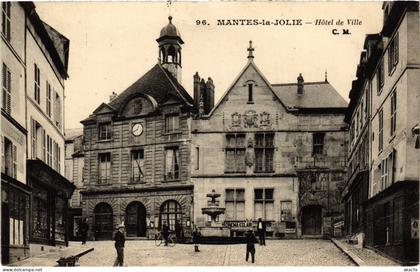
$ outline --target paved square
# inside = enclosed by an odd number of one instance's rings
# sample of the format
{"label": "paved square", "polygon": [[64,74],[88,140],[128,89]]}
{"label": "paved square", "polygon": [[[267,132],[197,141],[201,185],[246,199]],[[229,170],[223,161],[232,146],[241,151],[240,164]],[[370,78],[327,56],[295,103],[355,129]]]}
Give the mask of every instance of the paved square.
{"label": "paved square", "polygon": [[[195,253],[193,245],[178,244],[174,247],[155,246],[154,241],[126,241],[125,256],[125,262],[127,266],[244,266],[248,265],[287,266],[349,266],[353,264],[333,243],[327,240],[268,240],[265,248],[256,244],[256,263],[254,264],[245,261],[246,244],[224,245],[200,245],[200,252]],[[79,263],[80,266],[112,266],[116,256],[115,249],[112,241],[100,241],[96,242],[88,242],[86,248],[95,247],[94,251],[80,258]]]}

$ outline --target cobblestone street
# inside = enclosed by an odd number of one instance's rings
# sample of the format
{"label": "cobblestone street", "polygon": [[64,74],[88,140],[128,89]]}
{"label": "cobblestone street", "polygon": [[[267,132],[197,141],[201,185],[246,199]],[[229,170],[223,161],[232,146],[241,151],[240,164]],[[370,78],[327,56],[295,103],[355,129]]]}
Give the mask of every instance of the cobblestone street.
{"label": "cobblestone street", "polygon": [[[268,240],[265,248],[256,244],[256,263],[254,264],[245,261],[245,244],[225,245],[200,245],[201,252],[195,254],[193,245],[178,244],[174,247],[156,247],[153,241],[127,241],[125,251],[125,264],[128,266],[243,266],[250,265],[283,266],[349,266],[354,265],[347,256],[342,253],[333,243],[328,240]],[[98,242],[88,242],[86,246],[82,246],[78,243],[71,243],[71,249],[75,251],[86,249],[94,247],[94,251],[80,258],[78,264],[81,266],[112,266],[116,255],[112,241],[100,241]],[[30,258],[34,260],[28,260],[21,262],[20,266],[41,266],[43,261],[39,258]],[[45,259],[44,266],[54,266],[56,259],[50,258]]]}

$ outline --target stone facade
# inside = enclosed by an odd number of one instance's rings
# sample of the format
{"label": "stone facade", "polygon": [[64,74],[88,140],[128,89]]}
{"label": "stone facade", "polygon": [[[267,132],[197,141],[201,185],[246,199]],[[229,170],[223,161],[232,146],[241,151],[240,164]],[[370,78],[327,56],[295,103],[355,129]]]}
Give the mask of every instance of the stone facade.
{"label": "stone facade", "polygon": [[[172,52],[162,49],[159,53],[164,55],[160,63],[156,65],[140,79],[107,104],[103,103],[89,118],[83,120],[84,154],[84,168],[82,194],[82,212],[91,227],[90,237],[97,239],[111,239],[116,226],[121,223],[126,224],[127,235],[136,237],[153,235],[165,220],[173,231],[177,221],[187,229],[190,225],[192,206],[192,198],[193,188],[190,177],[190,147],[191,139],[190,132],[192,116],[194,112],[193,100],[175,78],[179,73],[173,73],[173,69],[181,68],[179,64],[174,64],[175,57],[164,54]],[[178,47],[176,59],[180,61],[179,37],[171,37],[180,33],[164,30],[173,26],[171,21],[162,31],[158,46],[170,47],[172,43]]]}
{"label": "stone facade", "polygon": [[[226,93],[211,112],[192,121],[192,178],[194,185],[194,219],[198,226],[208,225],[209,219],[200,210],[208,205],[206,195],[213,190],[221,194],[220,206],[226,208],[226,213],[219,216],[219,221],[231,229],[231,235],[239,235],[259,218],[266,220],[268,234],[283,237],[299,237],[303,234],[329,236],[332,232],[332,219],[342,214],[340,191],[344,182],[346,143],[347,130],[343,120],[346,104],[328,82],[303,83],[303,79],[297,84],[270,84],[253,62],[253,48],[249,47],[248,62]],[[316,101],[309,107],[304,104],[313,99],[323,101],[330,91],[330,104],[321,109],[316,107]],[[319,148],[314,155],[314,143],[315,135],[319,135]],[[323,90],[318,98],[315,93],[318,88]],[[298,95],[300,105],[293,103]],[[313,222],[312,217],[317,217],[318,222]],[[297,94],[298,84],[302,92]],[[301,224],[306,224],[304,231]]]}

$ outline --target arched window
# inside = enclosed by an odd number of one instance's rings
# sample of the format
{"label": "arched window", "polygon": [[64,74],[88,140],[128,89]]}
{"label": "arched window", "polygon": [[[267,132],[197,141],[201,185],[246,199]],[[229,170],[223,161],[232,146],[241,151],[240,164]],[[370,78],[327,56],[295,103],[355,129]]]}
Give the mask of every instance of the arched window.
{"label": "arched window", "polygon": [[168,57],[167,62],[169,63],[173,63],[177,61],[176,58],[176,52],[174,47],[172,46],[170,46],[168,50]]}
{"label": "arched window", "polygon": [[168,200],[161,205],[160,209],[159,226],[162,226],[164,222],[166,222],[171,230],[175,230],[175,223],[182,220],[182,210],[181,206],[177,201],[173,200]]}

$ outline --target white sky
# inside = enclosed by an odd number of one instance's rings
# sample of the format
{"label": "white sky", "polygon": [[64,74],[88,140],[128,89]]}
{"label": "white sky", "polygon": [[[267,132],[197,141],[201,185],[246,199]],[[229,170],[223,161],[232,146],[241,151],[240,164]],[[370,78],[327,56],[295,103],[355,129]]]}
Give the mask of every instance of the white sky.
{"label": "white sky", "polygon": [[[183,2],[172,4],[170,8],[174,23],[180,31],[184,44],[182,52],[183,69],[182,74],[182,84],[192,96],[192,76],[197,70],[202,78],[212,77],[216,87],[216,102],[227,89],[246,63],[248,41],[253,40],[255,62],[271,84],[295,82],[298,74],[302,72],[305,82],[324,80],[324,71],[328,69],[328,80],[347,101],[352,79],[353,81],[366,34],[380,32],[382,24],[382,2],[334,2],[313,3],[305,2],[289,3],[281,2],[220,2],[204,3]],[[66,82],[65,116],[67,128],[81,127],[80,121],[85,118],[103,102],[107,102],[112,91],[120,93],[157,63],[158,54],[157,39],[160,31],[168,22],[169,7],[165,2],[105,2],[36,2],[37,12],[43,20],[66,36],[70,41],[69,78]],[[318,26],[307,24],[300,26],[216,26],[217,19],[264,19],[273,21],[277,19],[303,19],[303,22],[313,22],[317,19],[332,19],[336,20],[358,19],[362,21],[362,26]],[[349,28],[352,35],[331,35],[332,28]],[[205,19],[211,26],[197,26],[195,21]]]}

